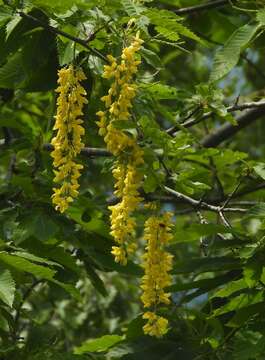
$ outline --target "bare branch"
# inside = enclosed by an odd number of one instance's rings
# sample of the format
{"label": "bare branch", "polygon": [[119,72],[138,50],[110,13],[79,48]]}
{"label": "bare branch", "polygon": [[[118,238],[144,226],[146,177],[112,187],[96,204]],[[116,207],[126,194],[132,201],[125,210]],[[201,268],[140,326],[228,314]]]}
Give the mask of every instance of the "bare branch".
{"label": "bare branch", "polygon": [[21,17],[32,21],[40,26],[45,29],[57,35],[60,35],[81,45],[88,50],[93,54],[98,57],[102,59],[104,62],[108,62],[107,58],[100,52],[97,50],[89,46],[86,40],[81,39],[74,36],[54,27],[43,21],[29,14],[27,14],[21,11],[17,12]]}
{"label": "bare branch", "polygon": [[[248,109],[257,109],[261,108],[265,111],[265,101],[261,101],[257,102],[249,102],[241,104],[235,104],[231,106],[230,105],[227,109],[228,112],[242,111]],[[184,122],[180,121],[181,126],[186,127],[184,128],[189,128],[207,119],[213,115],[215,113],[211,112],[207,112],[202,116],[201,117],[196,119],[197,118],[190,119],[190,116],[184,119]],[[175,135],[173,134],[180,130],[177,124],[165,131],[170,135]]]}
{"label": "bare branch", "polygon": [[189,7],[178,9],[174,12],[179,15],[185,15],[198,12],[201,11],[219,8],[220,7],[225,6],[230,4],[230,1],[228,0],[214,0],[216,1],[211,1],[207,3],[190,7]]}
{"label": "bare branch", "polygon": [[240,198],[238,197],[244,196],[257,191],[265,189],[265,182],[262,182],[262,183],[255,185],[253,185],[249,188],[242,189],[241,191],[236,193],[233,197],[236,198]]}
{"label": "bare branch", "polygon": [[258,119],[265,115],[265,107],[264,105],[248,111],[237,119],[237,124],[236,126],[229,123],[224,124],[215,131],[202,139],[201,144],[205,147],[215,147],[224,141],[228,139],[234,135],[239,131],[254,122]]}
{"label": "bare branch", "polygon": [[[107,150],[103,148],[95,148],[89,147],[85,147],[81,150],[81,154],[90,157],[108,157],[113,155]],[[54,146],[48,143],[43,145],[43,149],[45,150],[52,151]]]}
{"label": "bare branch", "polygon": [[164,190],[168,193],[174,197],[179,200],[181,200],[185,203],[189,204],[193,207],[197,209],[201,209],[219,213],[220,211],[227,212],[236,212],[245,213],[247,209],[239,208],[228,208],[222,209],[222,207],[209,204],[203,201],[197,200],[190,197],[186,195],[176,191],[166,186],[164,186]]}

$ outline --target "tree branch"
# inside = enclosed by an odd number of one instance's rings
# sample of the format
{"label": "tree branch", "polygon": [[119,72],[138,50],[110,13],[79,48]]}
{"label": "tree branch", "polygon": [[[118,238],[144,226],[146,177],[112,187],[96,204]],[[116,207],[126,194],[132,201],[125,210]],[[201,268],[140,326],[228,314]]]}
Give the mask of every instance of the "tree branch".
{"label": "tree branch", "polygon": [[175,10],[174,12],[179,15],[185,15],[198,12],[201,11],[207,10],[214,9],[225,6],[230,4],[230,0],[214,0],[216,1],[211,1],[207,3],[190,7],[183,8]]}
{"label": "tree branch", "polygon": [[248,195],[252,193],[260,190],[264,190],[265,188],[265,182],[263,182],[261,183],[256,185],[256,186],[254,185],[249,188],[242,189],[241,191],[236,193],[234,196],[234,198],[237,198]]}
{"label": "tree branch", "polygon": [[[103,148],[95,148],[89,147],[85,147],[81,150],[81,154],[90,157],[108,157],[113,155],[107,150]],[[43,145],[43,149],[45,150],[52,151],[54,148],[52,144],[51,144],[48,143]]]}
{"label": "tree branch", "polygon": [[227,123],[218,128],[217,130],[203,138],[200,144],[206,147],[215,147],[224,141],[230,138],[234,135],[239,131],[249,125],[255,122],[256,120],[265,115],[265,108],[264,103],[262,106],[248,111],[237,119],[237,125],[232,125],[231,123]]}
{"label": "tree branch", "polygon": [[222,209],[222,207],[209,204],[203,201],[197,200],[194,199],[186,195],[176,191],[166,186],[164,186],[164,190],[171,195],[177,199],[182,201],[192,206],[193,208],[202,209],[214,212],[220,213],[220,211],[227,212],[238,212],[242,213],[246,212],[246,209],[240,208],[226,208]]}
{"label": "tree branch", "polygon": [[[260,108],[265,109],[265,101],[260,101],[258,102],[248,102],[238,105],[240,104],[235,104],[231,106],[227,107],[227,112],[244,111],[242,110],[251,109],[256,109]],[[210,112],[206,113],[202,116],[200,118],[190,119],[191,116],[187,116],[184,120],[180,122],[181,126],[186,127],[184,128],[189,128],[205,120],[214,114],[213,112]],[[166,130],[166,131],[169,135],[173,135],[180,130],[178,126],[179,125],[174,125],[174,126]]]}
{"label": "tree branch", "polygon": [[56,28],[41,20],[40,20],[29,14],[27,14],[21,11],[17,12],[21,17],[32,21],[40,26],[45,29],[57,35],[60,35],[79,44],[91,52],[91,53],[100,58],[105,62],[108,62],[107,58],[100,52],[98,50],[94,49],[87,44],[87,41],[76,37],[61,30]]}

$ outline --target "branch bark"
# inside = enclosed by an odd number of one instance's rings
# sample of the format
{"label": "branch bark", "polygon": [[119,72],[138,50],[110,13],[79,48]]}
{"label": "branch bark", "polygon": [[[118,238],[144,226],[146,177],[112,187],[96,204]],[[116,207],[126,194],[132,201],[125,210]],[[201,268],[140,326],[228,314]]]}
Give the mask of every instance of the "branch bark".
{"label": "branch bark", "polygon": [[81,45],[88,50],[93,54],[98,57],[102,59],[104,62],[108,62],[107,58],[100,52],[98,50],[94,49],[88,45],[87,41],[76,37],[52,26],[47,23],[40,20],[29,14],[27,14],[19,10],[18,14],[23,18],[30,20],[45,29],[57,35],[60,35]]}
{"label": "branch bark", "polygon": [[225,6],[230,4],[230,0],[214,0],[216,1],[211,1],[207,3],[190,7],[183,8],[175,10],[175,13],[179,15],[185,15],[202,11],[207,10],[214,9]]}
{"label": "branch bark", "polygon": [[[248,102],[241,104],[235,104],[227,108],[227,112],[244,111],[242,110],[251,109],[256,109],[260,108],[265,109],[265,101],[260,101],[258,102]],[[212,115],[213,115],[213,112],[209,112],[204,114],[204,115],[199,118],[191,118],[197,111],[197,107],[191,114],[191,115],[183,119],[183,123],[181,120],[180,122],[181,126],[186,127],[184,128],[189,128],[207,119]],[[170,135],[174,135],[174,133],[178,132],[180,128],[176,125],[166,130],[166,132]]]}
{"label": "branch bark", "polygon": [[194,208],[197,209],[201,209],[210,211],[215,212],[219,214],[221,212],[219,211],[228,212],[236,212],[245,213],[247,209],[239,208],[231,208],[225,207],[227,208],[222,208],[222,206],[217,206],[206,203],[206,202],[194,199],[186,195],[176,191],[166,186],[164,186],[164,190],[172,196],[172,197],[182,201],[190,205]]}
{"label": "branch bark", "polygon": [[265,115],[265,105],[248,111],[237,119],[237,125],[235,126],[229,123],[224,124],[215,131],[211,133],[202,139],[201,144],[205,147],[215,147],[224,141],[229,139],[242,129],[253,123],[258,119]]}
{"label": "branch bark", "polygon": [[[85,147],[81,150],[81,154],[86,156],[89,157],[108,157],[113,155],[107,150],[103,148],[95,148],[89,147]],[[43,145],[43,149],[48,151],[52,151],[53,149],[53,145],[48,143]]]}

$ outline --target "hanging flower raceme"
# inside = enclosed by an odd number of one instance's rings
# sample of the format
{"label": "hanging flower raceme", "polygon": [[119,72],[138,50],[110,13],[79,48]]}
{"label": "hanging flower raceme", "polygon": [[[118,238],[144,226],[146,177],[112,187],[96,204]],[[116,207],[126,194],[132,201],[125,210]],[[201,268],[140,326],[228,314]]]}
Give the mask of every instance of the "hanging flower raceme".
{"label": "hanging flower raceme", "polygon": [[80,138],[86,133],[82,125],[83,121],[79,118],[83,115],[83,106],[87,103],[86,92],[80,83],[82,80],[86,79],[85,75],[81,69],[72,67],[73,65],[68,66],[70,67],[59,70],[58,75],[58,82],[59,86],[56,90],[59,94],[57,101],[57,112],[55,118],[55,124],[53,130],[57,131],[56,135],[51,142],[54,148],[51,154],[53,158],[53,165],[56,170],[54,170],[55,175],[54,182],[60,186],[53,188],[52,200],[56,209],[62,213],[67,209],[69,205],[78,194],[80,171],[84,166],[75,162],[76,157],[84,146]]}
{"label": "hanging flower raceme", "polygon": [[143,316],[147,321],[143,329],[145,334],[158,337],[164,336],[168,329],[168,320],[156,314],[157,305],[164,304],[168,305],[171,302],[169,298],[171,294],[165,291],[165,288],[171,285],[171,277],[169,272],[172,268],[172,260],[173,256],[164,249],[172,238],[171,230],[172,226],[171,220],[172,214],[168,212],[158,217],[154,216],[150,217],[145,223],[144,238],[147,244],[146,247],[146,252],[143,256],[144,263],[143,261],[144,274],[141,286],[143,293],[141,297],[144,307],[149,309]]}
{"label": "hanging flower raceme", "polygon": [[97,113],[100,119],[97,123],[99,127],[99,134],[104,137],[107,148],[113,155],[117,157],[113,169],[113,175],[116,181],[115,188],[115,194],[121,199],[119,203],[109,207],[111,211],[111,233],[117,245],[112,248],[112,253],[115,257],[115,261],[120,263],[126,266],[128,254],[135,251],[135,245],[132,240],[133,240],[136,224],[132,214],[138,206],[141,200],[138,190],[141,184],[142,177],[139,171],[139,165],[143,164],[143,152],[134,138],[117,127],[115,122],[130,119],[130,110],[132,107],[132,101],[136,94],[137,87],[133,79],[140,61],[136,59],[136,54],[140,49],[143,42],[137,34],[130,46],[123,49],[120,63],[112,56],[108,54],[109,65],[105,65],[103,76],[104,78],[113,80],[112,84],[107,95],[101,98],[105,105],[106,110]]}

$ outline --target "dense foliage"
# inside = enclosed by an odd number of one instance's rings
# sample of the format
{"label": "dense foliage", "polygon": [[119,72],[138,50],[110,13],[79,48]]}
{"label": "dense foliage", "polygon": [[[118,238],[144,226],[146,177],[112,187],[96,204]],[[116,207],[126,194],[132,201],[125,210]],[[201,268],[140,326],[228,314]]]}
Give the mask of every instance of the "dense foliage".
{"label": "dense foliage", "polygon": [[38,360],[133,359],[234,360],[263,360],[265,348],[265,221],[265,171],[263,134],[265,129],[264,71],[265,7],[264,0],[110,0],[0,0],[0,360]]}

